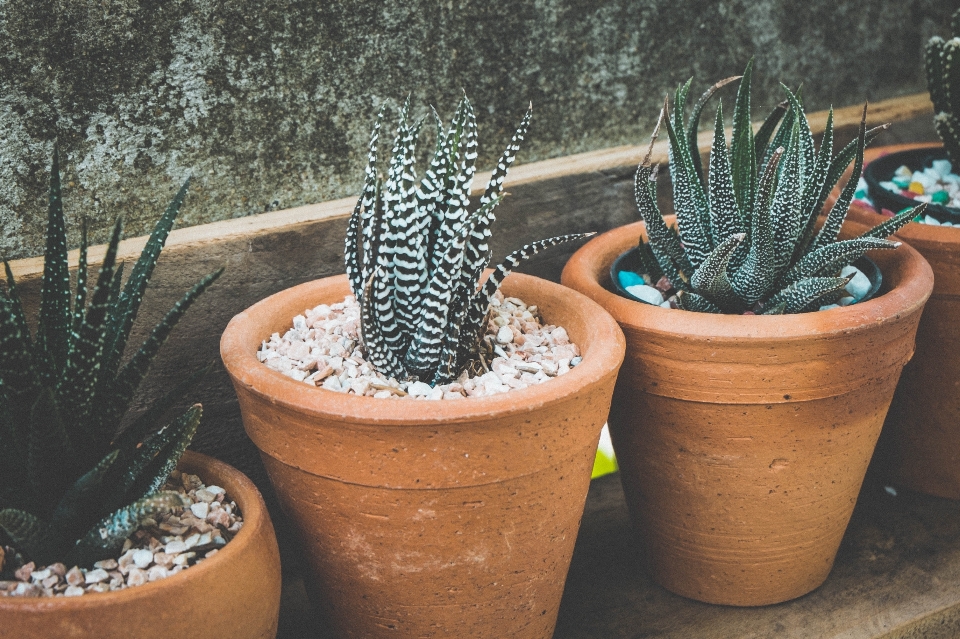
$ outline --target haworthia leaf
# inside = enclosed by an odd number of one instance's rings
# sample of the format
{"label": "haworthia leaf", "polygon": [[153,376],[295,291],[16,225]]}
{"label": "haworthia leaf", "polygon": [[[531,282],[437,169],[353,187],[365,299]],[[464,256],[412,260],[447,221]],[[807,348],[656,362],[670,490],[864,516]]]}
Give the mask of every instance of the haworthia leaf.
{"label": "haworthia leaf", "polygon": [[711,97],[721,88],[741,78],[743,76],[732,76],[717,82],[705,91],[695,105],[687,125],[686,134],[694,167],[694,172],[702,184],[705,184],[703,173],[698,141],[699,124],[704,107]]}
{"label": "haworthia leaf", "polygon": [[776,106],[766,118],[755,136],[755,157],[761,159],[761,163],[765,164],[768,160],[770,155],[775,148],[770,142],[774,132],[788,110],[789,102],[783,101]]}
{"label": "haworthia leaf", "polygon": [[653,193],[656,184],[657,166],[651,167],[640,166],[636,174],[634,189],[635,197],[641,217],[645,224],[650,245],[663,273],[677,289],[687,289],[690,275],[694,270],[677,235],[670,231],[659,212]]}
{"label": "haworthia leaf", "polygon": [[195,404],[173,422],[167,425],[147,439],[137,451],[132,463],[125,470],[124,484],[135,488],[137,497],[144,497],[159,490],[164,484],[193,438],[199,426],[202,414],[201,404]]}
{"label": "haworthia leaf", "polygon": [[857,142],[854,165],[851,175],[832,208],[820,230],[807,251],[815,251],[830,243],[835,241],[852,201],[862,171],[866,129],[866,116],[867,108],[865,104],[863,111]]}
{"label": "haworthia leaf", "polygon": [[705,297],[693,292],[679,291],[677,295],[677,301],[679,309],[688,311],[720,314],[723,312],[721,308]]}
{"label": "haworthia leaf", "polygon": [[22,547],[28,552],[42,540],[40,538],[43,532],[43,522],[31,513],[17,509],[9,508],[0,510],[0,532],[4,533],[15,546]]}
{"label": "haworthia leaf", "polygon": [[718,246],[733,236],[745,233],[742,217],[738,207],[733,185],[732,171],[724,132],[722,102],[718,106],[715,124],[714,138],[710,155],[709,168],[709,201],[710,211],[713,221],[711,228],[714,246]]}
{"label": "haworthia leaf", "polygon": [[714,250],[694,273],[690,281],[693,291],[713,301],[721,308],[737,307],[738,298],[728,279],[727,270],[732,254],[746,237],[746,233],[739,233],[728,238]]}
{"label": "haworthia leaf", "polygon": [[694,269],[703,261],[713,248],[710,226],[704,224],[704,220],[710,216],[702,184],[693,174],[693,167],[689,152],[668,117],[666,121],[668,134],[670,139],[670,166],[674,197],[674,205],[678,226],[684,241],[684,249]]}
{"label": "haworthia leaf", "polygon": [[37,335],[40,348],[48,353],[56,367],[63,367],[67,356],[67,343],[70,320],[70,283],[67,256],[66,236],[59,169],[59,145],[55,142],[50,178],[47,234]]}
{"label": "haworthia leaf", "polygon": [[843,289],[850,280],[845,277],[814,277],[798,281],[786,287],[771,298],[764,306],[775,310],[781,305],[785,305],[783,312],[789,314],[803,312],[809,310],[816,310],[819,301],[823,298]]}
{"label": "haworthia leaf", "polygon": [[804,256],[790,271],[784,278],[784,283],[791,283],[805,278],[814,277],[830,276],[835,274],[844,266],[862,257],[868,250],[891,249],[899,247],[900,243],[878,238],[866,237],[852,239],[835,242],[824,246]]}
{"label": "haworthia leaf", "polygon": [[[781,165],[782,169],[779,180],[776,186],[772,203],[769,209],[773,228],[774,250],[773,270],[775,278],[780,276],[792,261],[796,241],[806,223],[802,216],[802,206],[801,202],[803,187],[802,163],[803,147],[801,142],[802,134],[799,123],[795,122],[789,144]],[[795,120],[800,119],[794,115]]]}
{"label": "haworthia leaf", "polygon": [[154,518],[184,506],[184,501],[176,492],[165,492],[146,497],[121,508],[99,521],[85,534],[77,542],[70,555],[71,563],[87,564],[116,555],[123,546],[125,540],[137,530],[143,520],[147,518]]}
{"label": "haworthia leaf", "polygon": [[750,111],[750,93],[753,63],[752,57],[743,74],[737,94],[733,116],[733,135],[731,145],[731,156],[733,171],[733,181],[739,209],[747,219],[752,216],[755,193],[754,192],[757,176],[757,164]]}
{"label": "haworthia leaf", "polygon": [[875,226],[862,234],[858,237],[865,238],[885,238],[895,233],[901,228],[909,223],[917,216],[924,215],[927,206],[926,202],[919,205],[903,211]]}
{"label": "haworthia leaf", "polygon": [[112,389],[113,393],[124,402],[129,402],[144,376],[150,364],[174,327],[197,298],[201,294],[215,281],[221,276],[224,270],[222,267],[203,278],[175,304],[162,320],[154,328],[150,335],[118,373]]}
{"label": "haworthia leaf", "polygon": [[[189,187],[190,181],[188,177],[170,203],[164,213],[157,221],[146,244],[134,266],[123,290],[122,302],[118,304],[115,319],[114,331],[109,337],[104,350],[108,353],[108,364],[112,370],[121,357],[126,345],[127,338],[138,313],[143,296],[165,242],[173,226]],[[121,282],[117,277],[117,286]]]}
{"label": "haworthia leaf", "polygon": [[956,114],[941,112],[934,117],[935,128],[944,145],[949,157],[960,164],[960,160],[954,160],[954,158],[960,158],[960,119]]}
{"label": "haworthia leaf", "polygon": [[943,66],[942,58],[944,50],[945,42],[940,36],[934,36],[928,42],[925,48],[925,67],[928,89],[935,114],[949,111],[949,99],[946,85],[947,81]]}
{"label": "haworthia leaf", "polygon": [[943,110],[956,115],[960,114],[960,37],[955,36],[944,43],[941,53],[941,63],[943,71],[945,97],[947,98],[948,109]]}

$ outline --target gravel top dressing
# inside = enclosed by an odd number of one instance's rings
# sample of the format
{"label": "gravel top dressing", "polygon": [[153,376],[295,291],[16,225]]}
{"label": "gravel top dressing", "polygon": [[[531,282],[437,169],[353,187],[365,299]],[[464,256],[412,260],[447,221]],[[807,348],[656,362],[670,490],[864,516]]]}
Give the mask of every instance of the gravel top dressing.
{"label": "gravel top dressing", "polygon": [[206,486],[196,475],[174,471],[163,490],[178,492],[187,506],[160,517],[158,521],[147,519],[125,543],[120,557],[96,562],[92,568],[66,567],[62,562],[38,568],[32,561],[16,569],[14,581],[0,581],[0,596],[28,597],[79,596],[89,593],[115,591],[159,580],[182,571],[217,553],[242,527],[242,518],[237,506],[219,486]]}
{"label": "gravel top dressing", "polygon": [[399,381],[376,372],[365,359],[360,337],[360,307],[353,296],[347,296],[343,302],[330,305],[322,304],[293,318],[293,327],[282,336],[277,332],[263,342],[258,359],[271,368],[299,381],[334,391],[381,398],[458,399],[496,394],[541,383],[566,372],[581,361],[579,347],[571,343],[564,328],[541,323],[537,307],[528,305],[516,298],[505,298],[499,291],[491,302],[491,311],[480,352],[489,352],[490,358],[481,355],[480,370],[476,376],[466,369],[455,382],[432,387],[420,381]]}

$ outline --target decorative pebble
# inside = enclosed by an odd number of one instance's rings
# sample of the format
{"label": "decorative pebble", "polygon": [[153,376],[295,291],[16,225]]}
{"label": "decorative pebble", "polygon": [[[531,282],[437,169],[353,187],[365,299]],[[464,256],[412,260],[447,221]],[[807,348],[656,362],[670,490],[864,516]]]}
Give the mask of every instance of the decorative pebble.
{"label": "decorative pebble", "polygon": [[852,265],[848,265],[841,270],[840,277],[847,277],[853,274],[852,278],[844,288],[856,301],[862,300],[867,294],[871,287],[871,283],[868,277],[858,269]]}
{"label": "decorative pebble", "polygon": [[[932,166],[919,171],[912,171],[906,166],[898,167],[891,180],[880,182],[880,186],[894,192],[919,202],[933,203],[954,208],[960,208],[960,176],[952,172],[952,164],[947,160],[934,160]],[[865,183],[862,177],[854,197],[873,206],[866,194]],[[929,214],[922,218],[913,220],[925,224],[947,226],[956,226],[952,223],[943,223]]]}
{"label": "decorative pebble", "polygon": [[90,584],[97,583],[105,581],[109,578],[109,574],[105,570],[98,568],[86,572],[85,577],[85,583]]}
{"label": "decorative pebble", "polygon": [[145,569],[153,562],[154,553],[147,549],[141,549],[133,552],[132,559],[137,568]]}
{"label": "decorative pebble", "polygon": [[[483,339],[485,351],[492,354],[483,363],[488,372],[471,377],[470,371],[465,371],[453,382],[433,387],[419,381],[400,381],[382,376],[364,358],[365,353],[359,335],[359,306],[351,295],[338,304],[317,306],[294,318],[294,326],[284,334],[276,333],[262,343],[257,358],[265,365],[299,381],[329,390],[384,399],[451,400],[496,394],[544,382],[551,377],[569,371],[581,353],[562,327],[540,323],[537,307],[498,292],[491,301],[491,312]],[[205,519],[209,522],[216,516],[212,509]],[[534,373],[529,369],[533,363],[537,365]]]}
{"label": "decorative pebble", "polygon": [[631,286],[642,285],[647,283],[640,274],[630,271],[620,271],[618,274],[618,279],[621,286],[625,289]]}
{"label": "decorative pebble", "polygon": [[646,285],[634,285],[636,286],[625,287],[627,292],[634,297],[644,302],[658,306],[664,302],[664,299],[662,294],[657,288]]}

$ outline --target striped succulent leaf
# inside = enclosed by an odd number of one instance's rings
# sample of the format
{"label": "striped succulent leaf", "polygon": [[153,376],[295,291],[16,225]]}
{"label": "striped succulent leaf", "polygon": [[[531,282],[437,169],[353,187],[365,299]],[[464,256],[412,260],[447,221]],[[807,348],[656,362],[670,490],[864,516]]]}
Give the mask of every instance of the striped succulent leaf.
{"label": "striped succulent leaf", "polygon": [[936,35],[930,39],[925,48],[925,68],[928,88],[934,111],[934,126],[954,167],[960,166],[960,8],[953,15],[951,21],[952,36],[948,41]]}
{"label": "striped succulent leaf", "polygon": [[[469,197],[476,169],[477,127],[473,106],[464,95],[448,128],[433,111],[436,138],[432,158],[415,188],[413,162],[420,126],[408,127],[409,105],[401,110],[400,121],[386,180],[382,184],[382,197],[361,196],[349,222],[345,250],[345,262],[353,290],[361,306],[361,335],[368,360],[381,373],[402,380],[415,378],[434,385],[456,378],[478,356],[477,334],[488,311],[490,293],[515,264],[542,249],[580,236],[568,236],[533,244],[509,256],[505,266],[495,272],[480,291],[478,281],[491,259],[489,241],[495,210],[502,198],[504,180],[528,129],[532,112],[529,108],[509,144],[500,157],[476,209],[471,204]],[[378,123],[371,138],[366,184],[381,183],[376,176]]]}
{"label": "striped succulent leaf", "polygon": [[[47,247],[37,335],[32,341],[12,273],[8,264],[6,291],[0,291],[0,446],[3,450],[0,482],[0,543],[18,543],[17,552],[44,562],[66,561],[73,556],[77,543],[96,522],[155,492],[194,434],[199,418],[199,406],[165,427],[161,420],[198,378],[190,376],[191,384],[181,384],[119,434],[121,422],[147,369],[165,339],[191,303],[221,274],[222,268],[203,279],[163,319],[125,365],[121,360],[148,281],[184,198],[187,186],[182,187],[155,227],[124,286],[123,265],[116,260],[122,231],[119,219],[115,225],[91,293],[88,298],[86,226],[82,225],[77,291],[71,295],[66,259],[66,236],[57,156],[52,162]],[[25,540],[9,527],[28,520],[16,513],[25,513],[36,521],[36,534]]]}
{"label": "striped succulent leaf", "polygon": [[882,224],[855,240],[837,241],[838,233],[853,195],[856,179],[850,180],[815,236],[816,220],[828,195],[852,161],[855,176],[862,167],[864,147],[886,126],[866,130],[866,107],[858,137],[833,156],[833,115],[831,110],[821,146],[817,149],[799,95],[782,86],[787,99],[774,108],[754,137],[750,115],[751,60],[741,78],[733,114],[733,135],[728,147],[724,131],[722,104],[717,108],[704,207],[699,206],[705,190],[694,163],[696,126],[704,102],[719,88],[714,84],[697,103],[690,123],[684,126],[682,110],[690,87],[689,81],[676,89],[674,114],[665,105],[653,136],[665,120],[670,140],[670,159],[677,221],[675,229],[665,222],[656,204],[656,166],[650,167],[649,156],[640,164],[635,181],[635,199],[649,239],[647,257],[656,260],[657,269],[646,267],[649,275],[664,275],[677,291],[678,305],[685,310],[720,313],[793,313],[810,311],[837,297],[845,279],[835,277],[842,269],[869,250],[894,248],[900,244],[882,239],[904,225],[920,208]]}

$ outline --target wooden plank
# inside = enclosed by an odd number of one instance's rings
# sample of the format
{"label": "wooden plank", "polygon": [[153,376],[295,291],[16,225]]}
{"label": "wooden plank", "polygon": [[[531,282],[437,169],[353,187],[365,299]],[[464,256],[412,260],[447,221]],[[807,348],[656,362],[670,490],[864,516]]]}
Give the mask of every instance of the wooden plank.
{"label": "wooden plank", "polygon": [[[189,247],[253,236],[349,215],[355,203],[355,198],[347,198],[241,218],[221,221],[172,231],[167,247]],[[510,190],[522,185],[589,173],[608,171],[637,166],[647,151],[648,144],[615,147],[520,165],[511,170],[508,181]],[[922,93],[884,100],[870,106],[867,122],[869,127],[932,114],[932,106],[926,93]],[[862,105],[853,105],[836,109],[834,120],[837,132],[849,132],[860,124]],[[42,256],[14,261],[11,266],[18,281],[42,274]],[[124,240],[118,253],[121,259],[131,260],[136,258],[146,242],[146,236]],[[817,135],[822,134],[827,118],[827,110],[808,114],[812,131]],[[667,156],[667,143],[664,135],[654,146],[653,161],[665,163]],[[702,153],[709,152],[713,131],[702,131],[697,140]],[[89,257],[90,263],[98,263],[102,258],[105,246],[90,247]],[[486,179],[478,179],[471,195],[478,196],[485,189]],[[78,250],[70,253],[70,263],[77,263]]]}

